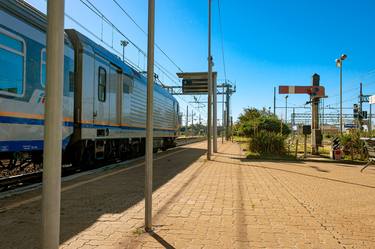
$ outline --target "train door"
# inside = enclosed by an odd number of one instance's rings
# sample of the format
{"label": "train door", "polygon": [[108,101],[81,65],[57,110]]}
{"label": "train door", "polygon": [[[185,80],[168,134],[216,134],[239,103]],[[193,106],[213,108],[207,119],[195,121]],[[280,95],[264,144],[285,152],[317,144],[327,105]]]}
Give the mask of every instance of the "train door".
{"label": "train door", "polygon": [[109,89],[109,123],[113,126],[121,126],[122,108],[122,70],[111,64],[110,68]]}
{"label": "train door", "polygon": [[100,126],[97,130],[97,135],[98,137],[106,135],[106,129],[108,125],[109,119],[109,111],[108,113],[109,107],[109,76],[110,72],[109,71],[109,64],[100,57],[96,56],[95,61],[95,72],[94,70],[95,77],[93,109],[93,123]]}

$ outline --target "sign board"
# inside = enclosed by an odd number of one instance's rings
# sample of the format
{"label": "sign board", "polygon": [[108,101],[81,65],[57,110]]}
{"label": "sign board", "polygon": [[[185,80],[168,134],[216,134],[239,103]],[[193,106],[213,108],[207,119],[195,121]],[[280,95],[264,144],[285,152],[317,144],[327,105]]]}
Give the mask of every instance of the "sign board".
{"label": "sign board", "polygon": [[371,104],[375,104],[375,95],[371,95],[370,97],[369,95],[369,103]]}
{"label": "sign board", "polygon": [[[206,72],[192,72],[188,73],[177,73],[177,77],[182,78],[182,90],[183,94],[207,94],[208,92],[208,73]],[[216,82],[217,74],[216,72],[212,72],[213,82]]]}
{"label": "sign board", "polygon": [[344,128],[349,129],[357,128],[357,125],[356,124],[352,124],[348,123],[349,124],[344,124]]}
{"label": "sign board", "polygon": [[325,88],[322,86],[279,86],[279,94],[308,94],[312,96],[313,97],[321,97],[321,98],[325,97]]}
{"label": "sign board", "polygon": [[311,125],[303,125],[302,130],[302,131],[304,135],[307,135],[311,134]]}

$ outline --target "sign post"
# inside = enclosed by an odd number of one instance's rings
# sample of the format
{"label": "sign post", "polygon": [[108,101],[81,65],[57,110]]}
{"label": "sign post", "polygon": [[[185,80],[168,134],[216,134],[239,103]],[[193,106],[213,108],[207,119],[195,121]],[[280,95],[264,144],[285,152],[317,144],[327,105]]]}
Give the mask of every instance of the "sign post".
{"label": "sign post", "polygon": [[[193,95],[202,94],[208,94],[207,134],[207,159],[211,161],[212,147],[212,136],[215,144],[217,140],[217,136],[215,136],[215,127],[213,132],[213,125],[217,128],[216,121],[216,105],[215,103],[217,99],[215,95],[213,96],[214,81],[216,83],[217,76],[217,72],[212,72],[212,59],[210,49],[210,45],[209,43],[208,72],[191,72],[177,73],[177,77],[182,78],[182,90],[184,94],[195,94]],[[212,109],[214,109],[214,115],[213,115]],[[209,34],[210,32],[210,26],[209,28]]]}
{"label": "sign post", "polygon": [[311,138],[312,146],[312,154],[319,154],[318,148],[321,144],[322,140],[322,136],[321,131],[319,127],[319,102],[320,98],[325,98],[325,88],[322,86],[320,86],[320,77],[317,73],[312,76],[312,85],[308,86],[279,86],[279,94],[308,94],[310,97],[310,102],[312,106],[311,111],[312,109],[312,116],[311,114],[312,120],[311,119],[312,127],[312,134]]}
{"label": "sign post", "polygon": [[305,125],[301,128],[303,128],[304,142],[304,158],[308,157],[307,156],[307,135],[311,134],[311,126],[309,125]]}

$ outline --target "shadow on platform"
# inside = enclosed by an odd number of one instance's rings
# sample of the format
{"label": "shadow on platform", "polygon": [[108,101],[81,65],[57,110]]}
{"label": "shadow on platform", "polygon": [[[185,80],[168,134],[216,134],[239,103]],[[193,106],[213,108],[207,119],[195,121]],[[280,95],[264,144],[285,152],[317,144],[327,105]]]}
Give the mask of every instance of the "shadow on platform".
{"label": "shadow on platform", "polygon": [[[61,244],[98,222],[114,221],[116,214],[120,214],[144,199],[144,166],[122,172],[106,177],[100,178],[96,181],[90,182],[81,186],[68,190],[62,193],[61,207],[61,223],[60,242]],[[0,248],[14,248],[21,249],[40,248],[41,232],[41,204],[40,201],[18,207],[0,214]],[[184,151],[155,161],[154,162],[153,190],[155,191],[199,159],[207,151],[203,149],[189,148]],[[166,248],[173,248],[158,235],[154,233],[153,237],[157,240]],[[136,217],[140,219],[144,217]]]}

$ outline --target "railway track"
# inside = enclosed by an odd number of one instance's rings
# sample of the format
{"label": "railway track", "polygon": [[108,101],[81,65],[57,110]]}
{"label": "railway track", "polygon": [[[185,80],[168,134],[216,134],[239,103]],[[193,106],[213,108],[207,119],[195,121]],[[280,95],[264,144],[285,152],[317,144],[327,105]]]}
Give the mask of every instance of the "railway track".
{"label": "railway track", "polygon": [[[21,175],[9,176],[0,178],[0,192],[3,192],[16,189],[22,187],[28,186],[29,185],[41,183],[42,179],[42,170],[37,172],[27,173]],[[67,177],[81,172],[88,171],[81,169],[75,168],[70,165],[66,165],[62,167],[62,177]],[[200,137],[192,137],[190,138],[178,138],[176,141],[177,145],[176,147],[198,142],[202,141],[206,138]],[[105,166],[108,166],[114,163],[118,163],[122,161],[113,161],[109,163],[103,164],[105,163],[100,163],[94,168],[90,170],[98,169]],[[141,158],[139,157],[133,158],[134,159]]]}

